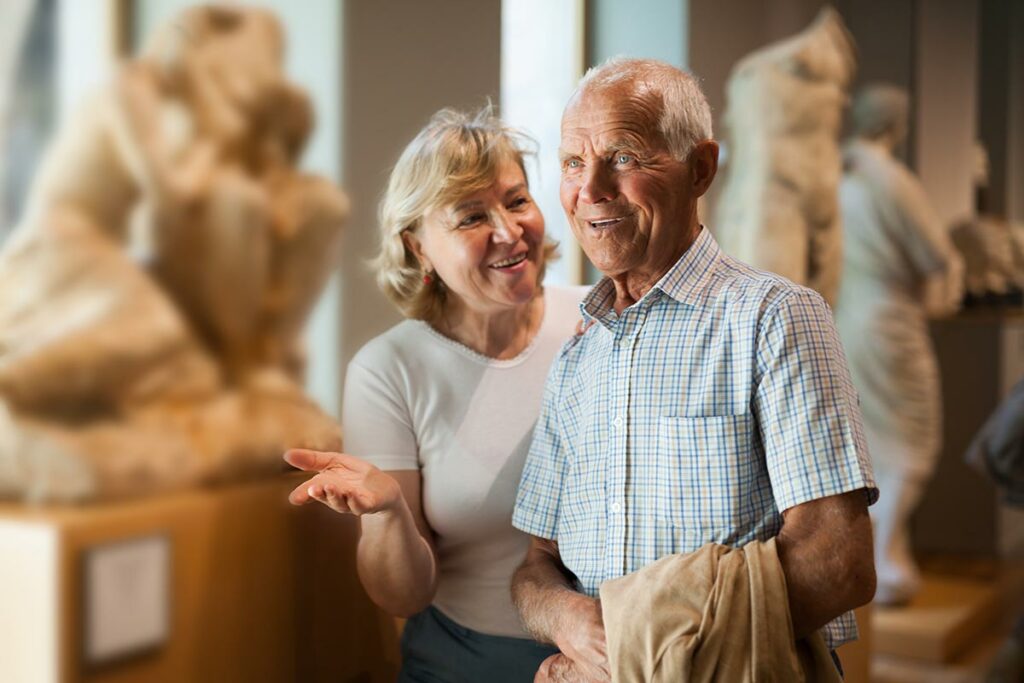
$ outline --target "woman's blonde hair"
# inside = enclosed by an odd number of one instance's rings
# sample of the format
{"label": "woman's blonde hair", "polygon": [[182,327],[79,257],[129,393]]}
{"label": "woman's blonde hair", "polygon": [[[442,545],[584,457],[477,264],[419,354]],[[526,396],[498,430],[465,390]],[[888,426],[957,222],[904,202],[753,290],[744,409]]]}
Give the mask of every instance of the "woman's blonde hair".
{"label": "woman's blonde hair", "polygon": [[[446,288],[435,275],[428,284],[424,282],[424,273],[416,257],[403,241],[403,232],[417,230],[424,216],[433,209],[450,204],[492,185],[501,166],[510,161],[516,163],[526,178],[525,156],[535,154],[536,143],[525,134],[506,125],[493,115],[492,107],[488,106],[473,115],[450,109],[443,109],[437,112],[404,150],[393,170],[379,209],[381,249],[371,265],[376,269],[378,286],[406,317],[434,322],[439,319],[445,304]],[[538,277],[542,282],[546,263],[556,256],[557,243],[545,241]]]}

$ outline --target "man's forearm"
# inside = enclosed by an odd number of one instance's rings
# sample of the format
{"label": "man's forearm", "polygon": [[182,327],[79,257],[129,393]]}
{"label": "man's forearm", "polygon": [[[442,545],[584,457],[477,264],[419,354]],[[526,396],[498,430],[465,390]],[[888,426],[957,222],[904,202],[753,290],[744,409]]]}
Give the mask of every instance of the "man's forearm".
{"label": "man's forearm", "polygon": [[784,526],[777,539],[779,559],[785,575],[794,635],[798,638],[808,635],[842,614],[869,601],[874,594],[875,582],[870,519],[867,514],[863,490],[810,502],[787,511]]}
{"label": "man's forearm", "polygon": [[513,576],[511,587],[513,601],[528,632],[538,641],[556,645],[562,625],[561,617],[565,615],[575,599],[580,596],[572,587],[569,579],[553,555],[531,549],[526,559]]}

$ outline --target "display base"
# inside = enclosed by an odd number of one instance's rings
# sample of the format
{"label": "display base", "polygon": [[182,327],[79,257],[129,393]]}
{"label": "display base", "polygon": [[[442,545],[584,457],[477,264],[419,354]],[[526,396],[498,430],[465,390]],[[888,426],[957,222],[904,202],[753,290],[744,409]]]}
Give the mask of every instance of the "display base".
{"label": "display base", "polygon": [[990,577],[924,572],[922,589],[912,602],[903,607],[888,608],[876,606],[874,612],[874,652],[880,655],[936,663],[950,662],[988,637],[993,628],[1011,616],[1019,609],[1024,591],[1024,564],[1012,563],[995,570]]}
{"label": "display base", "polygon": [[[297,474],[256,482],[198,490],[128,502],[37,508],[8,504],[0,507],[0,680],[30,683],[225,683],[338,682],[383,683],[394,679],[399,665],[393,621],[375,608],[362,591],[354,567],[357,521],[317,505],[295,508],[286,503],[287,493],[304,478]],[[83,574],[87,558],[96,551],[147,536],[169,540],[168,592],[138,601],[147,608],[165,597],[169,606],[166,634],[162,641],[102,662],[89,661],[84,644],[94,620],[86,620],[89,598]]]}

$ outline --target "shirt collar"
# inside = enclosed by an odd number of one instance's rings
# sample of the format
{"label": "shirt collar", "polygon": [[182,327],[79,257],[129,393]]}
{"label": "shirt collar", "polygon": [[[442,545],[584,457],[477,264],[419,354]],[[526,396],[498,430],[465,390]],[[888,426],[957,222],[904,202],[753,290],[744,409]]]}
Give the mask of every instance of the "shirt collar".
{"label": "shirt collar", "polygon": [[[682,304],[695,305],[700,303],[704,291],[707,287],[721,251],[719,246],[706,227],[702,226],[693,243],[682,256],[643,297],[639,303],[649,299],[654,291],[659,291]],[[580,311],[586,321],[596,320],[604,322],[609,315],[614,315],[615,288],[610,278],[604,276],[591,290],[580,304]]]}
{"label": "shirt collar", "polygon": [[681,303],[695,305],[701,303],[703,293],[708,286],[715,266],[719,259],[721,249],[707,228],[703,224],[693,243],[683,255],[653,287]]}

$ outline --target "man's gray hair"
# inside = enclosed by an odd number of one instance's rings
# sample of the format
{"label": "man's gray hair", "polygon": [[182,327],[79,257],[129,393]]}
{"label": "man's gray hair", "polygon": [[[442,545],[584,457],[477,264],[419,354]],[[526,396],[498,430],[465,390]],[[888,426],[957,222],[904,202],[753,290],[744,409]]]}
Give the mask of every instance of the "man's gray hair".
{"label": "man's gray hair", "polygon": [[670,151],[677,160],[684,161],[695,146],[702,141],[712,139],[712,117],[709,104],[695,77],[689,73],[660,60],[631,58],[619,56],[611,58],[587,71],[574,92],[573,99],[587,91],[603,90],[620,84],[629,83],[634,85],[640,93],[656,98],[660,107],[659,130],[665,137]]}

